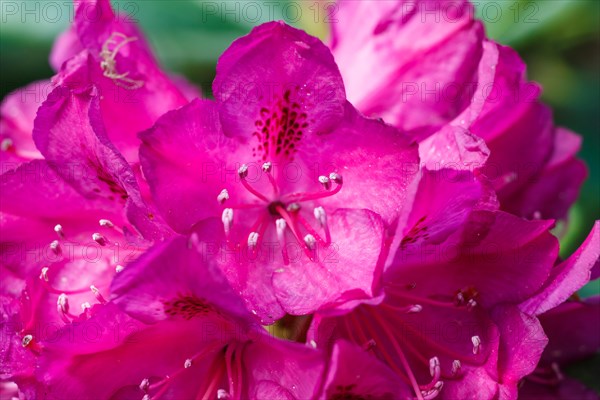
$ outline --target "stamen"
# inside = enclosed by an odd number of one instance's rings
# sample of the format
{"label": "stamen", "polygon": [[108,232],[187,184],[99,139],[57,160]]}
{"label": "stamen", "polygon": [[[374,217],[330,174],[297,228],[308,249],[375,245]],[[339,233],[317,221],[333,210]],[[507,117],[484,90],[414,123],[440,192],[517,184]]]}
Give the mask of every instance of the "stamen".
{"label": "stamen", "polygon": [[219,194],[217,197],[217,201],[221,204],[226,203],[224,202],[230,198],[230,197],[228,192],[227,189],[223,189]]}
{"label": "stamen", "polygon": [[92,286],[91,284],[90,289],[98,301],[102,304],[106,304],[107,302],[100,292],[99,291],[93,284]]}
{"label": "stamen", "polygon": [[238,170],[238,174],[239,176],[242,180],[246,178],[248,175],[248,166],[245,164],[243,164]]}
{"label": "stamen", "polygon": [[48,273],[49,268],[47,267],[43,267],[41,270],[41,272],[39,278],[42,279],[47,282],[49,281],[47,273]]}
{"label": "stamen", "polygon": [[423,396],[423,400],[431,400],[436,398],[439,394],[443,387],[443,383],[442,381],[438,381],[431,390],[420,392]]}
{"label": "stamen", "polygon": [[151,397],[147,394],[145,394],[142,398],[142,400],[151,400]]}
{"label": "stamen", "polygon": [[[276,209],[283,218],[288,226],[289,226],[294,236],[299,243],[302,243],[303,240],[297,227],[288,211],[281,206],[276,206]],[[314,261],[313,255],[310,249],[307,244],[304,249],[305,253],[310,260]]]}
{"label": "stamen", "polygon": [[[139,80],[135,80],[128,77],[129,72],[121,73],[117,72],[117,65],[115,57],[123,46],[131,42],[138,40],[137,37],[128,37],[123,34],[114,31],[109,38],[103,43],[102,49],[99,55],[102,59],[100,66],[103,71],[103,75],[108,78],[113,80],[116,85],[129,90],[137,89],[143,86],[144,82]],[[109,49],[109,45],[117,43],[112,50]],[[122,38],[121,42],[117,42],[117,38]]]}
{"label": "stamen", "polygon": [[100,245],[102,246],[106,246],[107,242],[106,238],[102,235],[101,234],[96,232],[97,233],[93,233],[92,238],[92,239]]}
{"label": "stamen", "polygon": [[470,299],[467,303],[466,307],[467,307],[468,310],[472,310],[473,309],[477,306],[477,302],[473,299]]}
{"label": "stamen", "polygon": [[122,272],[124,269],[125,268],[121,265],[117,265],[115,268],[115,271],[118,273]]}
{"label": "stamen", "polygon": [[148,378],[144,378],[140,384],[139,387],[143,392],[147,392],[150,386],[150,383]]}
{"label": "stamen", "polygon": [[231,398],[230,394],[225,390],[223,389],[218,389],[217,394],[217,399],[220,400],[226,400]]}
{"label": "stamen", "polygon": [[331,188],[331,183],[329,178],[325,176],[319,176],[318,180],[326,190],[330,190]]}
{"label": "stamen", "polygon": [[315,208],[313,213],[315,218],[323,228],[327,224],[327,220],[325,211],[323,207],[320,206]]}
{"label": "stamen", "polygon": [[276,230],[278,239],[280,243],[282,250],[282,254],[284,265],[289,265],[289,258],[286,245],[285,236],[285,231],[287,226],[286,221],[282,218],[280,218],[275,221],[276,225]]}
{"label": "stamen", "polygon": [[430,375],[433,377],[440,374],[441,371],[440,364],[438,357],[434,357],[430,359],[429,363]]}
{"label": "stamen", "polygon": [[432,379],[430,383],[424,386],[420,386],[421,392],[425,397],[433,390],[434,390],[440,381],[441,373],[441,369],[440,362],[438,357],[434,357],[429,360],[429,368]]}
{"label": "stamen", "polygon": [[299,211],[301,207],[300,208],[300,204],[293,202],[294,203],[290,203],[286,208],[287,211],[290,212],[294,213]]}
{"label": "stamen", "polygon": [[299,202],[311,200],[315,200],[332,196],[338,193],[342,189],[342,185],[343,181],[341,175],[333,173],[330,175],[329,180],[335,182],[337,185],[335,189],[314,193],[294,193],[284,196],[282,200],[285,202],[291,202],[289,201]]}
{"label": "stamen", "polygon": [[460,360],[454,360],[452,364],[452,369],[451,371],[453,376],[460,374],[462,367]]}
{"label": "stamen", "polygon": [[85,314],[89,316],[89,313],[92,307],[90,303],[88,302],[84,302],[81,304],[82,312]]}
{"label": "stamen", "polygon": [[65,293],[61,293],[58,297],[57,302],[57,310],[63,321],[68,324],[70,321],[68,317],[67,318],[69,311],[69,304],[67,296]]}
{"label": "stamen", "polygon": [[259,238],[259,233],[255,232],[251,232],[249,235],[247,243],[249,248],[253,249],[255,248]]}
{"label": "stamen", "polygon": [[311,339],[308,343],[311,347],[315,349],[317,348],[317,344],[316,341]]}
{"label": "stamen", "polygon": [[331,237],[327,222],[327,216],[325,211],[323,207],[319,206],[314,209],[314,215],[317,220],[322,228],[324,229],[325,233],[325,241],[326,245],[330,243],[331,243]]}
{"label": "stamen", "polygon": [[60,224],[56,224],[58,225],[55,225],[54,230],[56,232],[60,239],[64,239],[64,233],[63,228]]}
{"label": "stamen", "polygon": [[316,240],[314,236],[310,234],[308,234],[304,236],[304,241],[310,250],[314,250],[316,242]]}
{"label": "stamen", "polygon": [[227,208],[223,210],[222,217],[222,221],[224,226],[225,234],[229,234],[233,221],[233,209],[229,208]]}
{"label": "stamen", "polygon": [[99,225],[102,227],[106,227],[110,228],[114,227],[114,225],[110,220],[106,219],[100,219],[99,221]]}
{"label": "stamen", "polygon": [[184,368],[186,368],[186,369],[191,367],[192,365],[192,359],[186,359],[184,364]]}
{"label": "stamen", "polygon": [[269,180],[269,181],[273,188],[273,190],[275,197],[279,197],[279,188],[274,178],[271,173],[272,169],[272,163],[270,162],[265,162],[262,167],[263,172],[265,172]]}
{"label": "stamen", "polygon": [[342,185],[343,181],[343,179],[341,175],[337,173],[333,172],[329,174],[329,179],[339,185]]}
{"label": "stamen", "polygon": [[473,346],[473,354],[476,355],[480,353],[481,349],[481,340],[479,336],[476,335],[471,338],[471,339]]}
{"label": "stamen", "polygon": [[296,221],[300,223],[306,229],[308,234],[312,235],[317,241],[318,242],[324,246],[324,247],[328,245],[313,228],[302,216],[301,214],[297,214],[296,217]]}
{"label": "stamen", "polygon": [[238,170],[238,176],[240,177],[242,185],[251,193],[257,197],[258,198],[268,203],[269,203],[269,201],[264,195],[257,191],[246,181],[246,177],[248,176],[248,166],[244,163]]}
{"label": "stamen", "polygon": [[417,313],[421,312],[423,308],[421,305],[417,304],[414,305],[410,306],[409,306],[406,312],[409,313]]}
{"label": "stamen", "polygon": [[53,252],[55,255],[59,255],[62,254],[62,250],[60,244],[58,240],[54,240],[54,241],[50,243],[50,247]]}
{"label": "stamen", "polygon": [[27,347],[32,342],[33,338],[34,337],[30,334],[26,335],[25,335],[22,340],[22,347]]}
{"label": "stamen", "polygon": [[551,367],[551,368],[556,375],[556,378],[560,381],[564,380],[564,376],[560,369],[559,365],[555,362],[552,362]]}

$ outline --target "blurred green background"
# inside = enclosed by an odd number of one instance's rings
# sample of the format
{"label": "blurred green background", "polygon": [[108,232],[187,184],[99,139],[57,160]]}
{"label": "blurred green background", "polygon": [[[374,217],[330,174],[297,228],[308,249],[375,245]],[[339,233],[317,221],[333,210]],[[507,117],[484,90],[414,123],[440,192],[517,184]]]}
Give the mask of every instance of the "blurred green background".
{"label": "blurred green background", "polygon": [[[584,137],[584,145],[580,155],[588,163],[590,175],[572,212],[566,235],[562,239],[561,255],[567,256],[582,242],[596,219],[600,219],[600,0],[544,0],[538,1],[474,0],[478,15],[485,23],[490,37],[517,50],[528,64],[530,79],[540,82],[544,86],[543,100],[553,108],[556,122],[577,132]],[[114,8],[132,17],[140,23],[163,65],[170,70],[184,75],[206,90],[210,90],[217,58],[235,38],[246,33],[254,26],[271,19],[283,19],[323,38],[327,37],[326,16],[326,3],[315,0],[242,1],[162,0],[113,0]],[[0,0],[0,96],[37,79],[51,77],[52,73],[47,61],[52,43],[56,36],[67,27],[72,17],[68,1],[16,1]],[[585,380],[587,384],[599,389],[596,375],[600,359],[576,365],[570,372]],[[587,296],[600,292],[600,282],[595,282],[583,289],[580,295]]]}
{"label": "blurred green background", "polygon": [[[528,65],[530,79],[540,82],[544,86],[543,100],[553,107],[557,124],[566,126],[584,136],[584,144],[581,154],[589,166],[590,174],[579,200],[573,209],[566,235],[562,239],[562,256],[568,255],[581,243],[595,220],[600,217],[600,1],[596,0],[479,0],[474,2],[478,16],[486,25],[489,37],[517,49]],[[184,75],[206,90],[210,90],[217,58],[234,39],[246,33],[254,26],[271,19],[283,19],[323,38],[327,36],[326,18],[328,2],[321,0],[204,1],[200,0],[113,0],[113,8],[133,17],[142,27],[164,66],[170,70]],[[0,0],[1,24],[0,49],[0,96],[4,97],[9,92],[32,81],[53,75],[47,61],[53,39],[67,27],[73,15],[68,0],[22,1]]]}

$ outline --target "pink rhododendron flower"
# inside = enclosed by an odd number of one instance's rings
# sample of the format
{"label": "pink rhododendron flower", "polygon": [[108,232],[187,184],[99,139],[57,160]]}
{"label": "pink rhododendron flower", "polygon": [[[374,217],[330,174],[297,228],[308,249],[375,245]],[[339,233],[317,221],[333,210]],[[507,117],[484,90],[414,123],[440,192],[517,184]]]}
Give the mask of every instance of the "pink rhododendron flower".
{"label": "pink rhododendron flower", "polygon": [[[249,307],[268,323],[285,313],[306,314],[329,304],[374,296],[379,271],[385,258],[386,226],[399,220],[404,204],[408,204],[407,188],[415,176],[418,160],[417,149],[405,136],[381,122],[364,118],[345,100],[343,84],[329,50],[318,40],[282,23],[275,22],[262,25],[232,44],[219,60],[214,87],[216,102],[195,101],[162,117],[152,129],[142,134],[141,159],[144,173],[159,209],[175,231],[188,234],[205,218],[220,218],[223,224],[213,230],[224,272],[247,300]],[[277,85],[272,97],[261,96],[250,103],[243,88],[275,81]]]}
{"label": "pink rhododendron flower", "polygon": [[474,8],[467,0],[385,0],[374,3],[341,0],[336,18],[339,22],[331,25],[332,35],[330,46],[346,83],[349,100],[366,115],[380,117],[421,141],[420,152],[425,162],[479,168],[485,160],[469,158],[457,158],[454,139],[446,143],[450,152],[430,158],[432,141],[441,142],[437,138],[447,125],[464,129],[485,140],[491,154],[483,170],[492,180],[503,209],[527,218],[565,218],[567,211],[577,197],[580,187],[587,174],[585,166],[576,156],[581,141],[578,136],[567,130],[553,126],[550,110],[539,102],[540,86],[526,80],[524,64],[513,50],[486,39],[482,23],[474,19]]}
{"label": "pink rhododendron flower", "polygon": [[[75,23],[56,41],[50,60],[57,73],[38,102],[20,101],[18,91],[3,101],[1,113],[2,168],[0,315],[2,319],[0,393],[25,398],[200,399],[515,399],[519,393],[567,393],[576,383],[550,387],[560,376],[545,376],[572,355],[556,318],[564,315],[580,324],[584,304],[567,301],[600,270],[599,222],[573,256],[560,261],[551,218],[564,218],[586,172],[574,155],[580,146],[578,136],[553,126],[549,110],[538,101],[539,88],[525,80],[524,65],[512,50],[488,41],[469,4],[463,1],[375,2],[342,2],[329,48],[319,40],[282,22],[266,22],[232,43],[218,61],[213,91],[216,100],[202,100],[190,84],[161,70],[137,26],[112,10],[108,0],[75,1]],[[429,85],[460,88],[454,98],[419,97]],[[451,18],[438,22],[421,18],[422,8],[442,7]],[[577,340],[591,350],[598,344],[583,332]]]}
{"label": "pink rhododendron flower", "polygon": [[[321,345],[325,345],[335,337],[349,340],[368,350],[388,366],[409,392],[418,399],[441,398],[511,398],[515,397],[518,380],[533,370],[546,342],[545,337],[536,318],[524,314],[518,310],[519,303],[533,295],[544,283],[557,255],[557,240],[548,233],[549,222],[528,222],[494,209],[494,199],[490,197],[490,190],[464,171],[461,178],[436,184],[441,172],[426,174],[421,183],[406,231],[394,258],[383,277],[385,295],[381,303],[358,306],[349,313],[333,316],[317,315],[311,338]],[[445,195],[432,196],[431,189]]]}

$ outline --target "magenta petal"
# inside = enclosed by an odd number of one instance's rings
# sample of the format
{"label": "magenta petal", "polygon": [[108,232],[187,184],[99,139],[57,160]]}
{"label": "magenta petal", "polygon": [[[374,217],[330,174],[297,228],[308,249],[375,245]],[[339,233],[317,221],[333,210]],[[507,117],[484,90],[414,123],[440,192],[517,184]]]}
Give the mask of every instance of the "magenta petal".
{"label": "magenta petal", "polygon": [[135,175],[127,162],[107,137],[105,131],[100,111],[100,97],[95,87],[90,87],[85,90],[71,90],[66,87],[60,86],[53,90],[46,101],[41,106],[35,121],[33,136],[36,144],[52,168],[67,182],[78,190],[85,197],[103,201],[108,208],[117,207],[140,208],[146,210],[146,216],[136,224],[139,230],[149,238],[159,238],[169,234],[169,230],[157,219],[155,220],[141,198]]}
{"label": "magenta petal", "polygon": [[[43,389],[47,396],[65,398],[82,398],[129,399],[143,397],[144,393],[139,387],[143,379],[150,379],[152,383],[160,381],[165,375],[174,375],[174,379],[167,382],[165,397],[174,398],[193,398],[210,372],[211,361],[217,358],[228,335],[223,333],[219,339],[206,328],[206,320],[198,319],[184,323],[165,322],[149,327],[128,317],[113,304],[109,303],[95,316],[85,323],[66,328],[59,335],[61,340],[46,347],[39,362],[38,377],[45,385]],[[200,351],[206,350],[206,358],[184,374],[174,374],[184,368],[185,359]],[[189,379],[190,375],[203,378]],[[215,325],[215,329],[228,327]]]}
{"label": "magenta petal", "polygon": [[307,126],[304,130],[310,134],[326,133],[337,124],[344,112],[345,92],[341,76],[330,52],[319,40],[281,22],[270,22],[253,29],[250,34],[235,41],[225,52],[218,61],[216,77],[213,84],[213,93],[220,104],[221,120],[225,133],[230,136],[250,137],[256,128],[255,123],[261,119],[261,113],[284,107],[282,102],[287,102],[292,109],[307,114]]}
{"label": "magenta petal", "polygon": [[473,12],[472,5],[465,1],[454,1],[420,0],[415,2],[381,1],[373,4],[354,1],[341,1],[335,17],[339,22],[331,24],[333,35],[331,48],[345,81],[349,100],[368,116],[379,116],[405,131],[426,134],[431,133],[452,119],[462,110],[470,105],[469,93],[476,78],[477,67],[482,54],[483,29],[480,23],[472,18]]}
{"label": "magenta petal", "polygon": [[464,290],[477,292],[477,303],[487,307],[503,302],[521,302],[533,295],[543,284],[547,278],[558,254],[558,242],[548,231],[552,223],[544,221],[526,221],[503,212],[482,211],[477,213],[479,219],[486,221],[486,225],[472,224],[460,234],[451,235],[442,245],[437,245],[434,240],[425,240],[417,245],[407,245],[404,250],[398,251],[394,262],[386,271],[386,279],[399,285],[415,284],[415,292],[420,293],[430,292],[445,293],[448,297],[460,291]]}
{"label": "magenta petal", "polygon": [[84,49],[80,41],[75,25],[71,25],[68,29],[61,33],[55,41],[51,52],[49,61],[51,66],[56,72],[60,71],[61,67],[64,62],[77,54]]}
{"label": "magenta petal", "polygon": [[422,161],[428,170],[449,169],[461,170],[464,169],[472,171],[481,168],[485,163],[490,153],[484,140],[472,134],[463,128],[447,125],[438,132],[424,140],[419,145],[419,153]]}
{"label": "magenta petal", "polygon": [[494,320],[500,328],[501,341],[499,351],[498,369],[501,377],[501,382],[499,398],[511,399],[517,397],[517,387],[520,380],[535,369],[544,349],[548,342],[547,338],[538,319],[522,313],[515,307],[499,307],[493,311]]}
{"label": "magenta petal", "polygon": [[472,227],[478,227],[483,230],[492,223],[487,213],[480,213],[484,210],[495,211],[498,206],[493,190],[490,186],[481,176],[465,171],[450,169],[442,169],[435,171],[423,169],[417,186],[413,189],[415,193],[408,219],[399,224],[392,246],[391,259],[395,257],[410,258],[413,253],[422,251],[420,246],[429,243],[433,246],[439,246],[458,231]]}
{"label": "magenta petal", "polygon": [[591,356],[600,350],[600,295],[580,301],[568,301],[551,310],[539,316],[542,325],[549,339],[549,343],[542,357],[545,362],[549,363],[553,362],[566,363],[576,361],[583,358]]}
{"label": "magenta petal", "polygon": [[249,398],[260,400],[273,400],[278,399],[301,400],[314,398],[321,380],[325,364],[323,353],[301,344],[282,341],[265,336],[263,339],[245,347],[244,356],[246,360],[245,365],[249,381],[248,392]]}
{"label": "magenta petal", "polygon": [[[155,246],[145,253],[118,275],[114,281],[111,289],[114,301],[128,313],[136,318],[148,323],[164,320],[174,316],[188,319],[197,315],[217,315],[222,310],[243,320],[250,321],[249,313],[238,297],[234,295],[227,281],[219,269],[206,253],[205,242],[200,242],[196,245],[188,245],[189,239],[180,236]],[[170,264],[170,269],[164,266]]]}
{"label": "magenta petal", "polygon": [[329,366],[323,392],[320,398],[324,400],[326,399],[370,397],[383,400],[391,400],[401,398],[410,398],[411,394],[406,385],[402,385],[392,370],[367,351],[345,340],[340,340],[334,344],[331,356],[331,362]]}
{"label": "magenta petal", "polygon": [[327,176],[332,172],[341,173],[345,186],[338,194],[324,200],[323,203],[333,209],[340,208],[362,208],[369,209],[379,214],[386,223],[392,223],[400,214],[408,212],[407,208],[410,203],[409,194],[409,186],[419,175],[419,157],[416,143],[395,128],[379,120],[363,117],[350,103],[346,103],[346,114],[340,125],[330,134],[311,137],[310,142],[302,143],[298,151],[298,156],[308,167],[309,172],[316,166],[316,173]]}
{"label": "magenta petal", "polygon": [[[155,126],[140,135],[143,143],[139,152],[144,175],[149,185],[155,202],[168,222],[176,231],[185,233],[190,231],[191,227],[202,219],[219,216],[222,208],[217,201],[217,196],[223,188],[237,182],[237,170],[241,163],[249,161],[250,155],[244,160],[245,153],[251,150],[235,140],[225,137],[221,130],[217,108],[213,101],[195,100],[188,105],[166,114],[158,120]],[[228,161],[234,161],[229,166]]]}
{"label": "magenta petal", "polygon": [[0,159],[2,162],[2,173],[12,167],[16,167],[19,163],[33,159],[42,158],[42,156],[35,146],[32,136],[33,124],[37,111],[40,106],[45,100],[48,94],[53,88],[50,81],[38,81],[28,85],[9,94],[4,98],[0,107],[0,140],[2,148],[0,150]]}
{"label": "magenta petal", "polygon": [[569,209],[578,197],[580,189],[588,173],[584,162],[576,157],[581,145],[581,137],[563,128],[556,128],[555,133],[553,153],[541,172],[518,192],[511,196],[503,199],[503,208],[510,212],[529,217],[535,218],[541,216],[548,218],[560,219],[565,217]]}
{"label": "magenta petal", "polygon": [[589,281],[593,268],[598,266],[600,258],[600,221],[596,221],[589,235],[585,241],[576,252],[567,259],[553,268],[550,276],[544,285],[534,297],[521,304],[521,310],[532,315],[538,315],[562,303]]}
{"label": "magenta petal", "polygon": [[[125,201],[129,196],[130,191],[135,193],[137,186],[135,178],[128,164],[108,140],[105,135],[99,109],[99,95],[96,89],[90,88],[85,91],[71,91],[65,87],[57,87],[43,104],[38,113],[33,134],[37,146],[45,157],[69,183],[76,187],[85,196],[102,196],[111,201]],[[69,169],[69,163],[77,162],[77,164]]]}
{"label": "magenta petal", "polygon": [[383,249],[384,227],[380,217],[372,211],[339,209],[329,217],[332,243],[329,247],[316,246],[316,261],[312,261],[302,254],[298,257],[290,260],[290,264],[274,272],[273,285],[278,299],[282,306],[288,313],[296,315],[308,314],[320,308],[324,308],[350,300],[367,299],[375,295],[377,282],[382,264],[380,258]]}

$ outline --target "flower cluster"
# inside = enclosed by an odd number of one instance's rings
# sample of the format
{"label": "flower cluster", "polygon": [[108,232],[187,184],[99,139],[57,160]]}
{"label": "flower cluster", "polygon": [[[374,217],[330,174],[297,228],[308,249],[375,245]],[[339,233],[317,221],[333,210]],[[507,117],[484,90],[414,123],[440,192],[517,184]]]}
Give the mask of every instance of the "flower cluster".
{"label": "flower cluster", "polygon": [[[525,78],[525,66],[514,51],[488,40],[469,3],[461,0],[342,2],[328,44],[282,22],[266,22],[232,43],[218,61],[211,99],[205,99],[193,85],[162,70],[135,24],[112,11],[109,0],[75,1],[75,22],[56,42],[50,58],[57,75],[9,95],[2,104],[0,125],[2,174],[0,315],[2,319],[0,394],[23,399],[513,399],[517,397],[584,395],[586,388],[563,376],[559,365],[598,350],[598,324],[589,329],[585,317],[598,311],[596,299],[579,300],[572,295],[600,271],[600,223],[596,223],[586,242],[567,260],[558,260],[558,240],[550,231],[574,201],[587,170],[575,156],[581,141],[576,134],[554,126],[549,110],[538,100],[540,89]],[[441,21],[423,18],[419,10],[440,7],[453,15]],[[582,326],[575,336],[563,326],[566,319]],[[39,96],[23,96],[42,87]]]}

